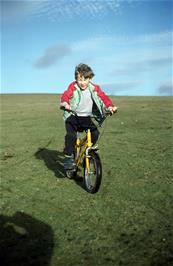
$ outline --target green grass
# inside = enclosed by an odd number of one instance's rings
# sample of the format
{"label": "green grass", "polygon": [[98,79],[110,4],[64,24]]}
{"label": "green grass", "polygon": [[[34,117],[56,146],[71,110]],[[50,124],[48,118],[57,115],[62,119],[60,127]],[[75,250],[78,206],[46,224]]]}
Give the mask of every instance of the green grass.
{"label": "green grass", "polygon": [[30,265],[45,266],[116,266],[120,265],[129,266],[162,266],[173,265],[173,173],[172,148],[173,144],[172,119],[172,97],[117,97],[113,98],[119,108],[118,114],[106,120],[104,128],[100,129],[102,133],[99,142],[100,154],[103,166],[103,180],[99,192],[93,195],[86,192],[79,181],[69,180],[63,176],[63,146],[65,130],[61,112],[58,108],[59,102],[59,95],[1,95],[1,200],[0,241],[3,265],[23,266]]}

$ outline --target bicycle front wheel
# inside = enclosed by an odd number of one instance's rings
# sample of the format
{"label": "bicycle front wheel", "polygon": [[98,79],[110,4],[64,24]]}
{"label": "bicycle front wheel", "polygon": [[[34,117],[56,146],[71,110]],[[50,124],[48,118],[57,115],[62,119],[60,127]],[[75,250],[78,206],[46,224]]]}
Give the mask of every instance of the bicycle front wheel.
{"label": "bicycle front wheel", "polygon": [[89,152],[88,163],[88,167],[86,163],[85,162],[84,169],[84,185],[87,192],[92,193],[96,193],[99,189],[101,184],[102,176],[102,170],[101,161],[99,156],[97,152],[96,154],[96,151],[92,150]]}

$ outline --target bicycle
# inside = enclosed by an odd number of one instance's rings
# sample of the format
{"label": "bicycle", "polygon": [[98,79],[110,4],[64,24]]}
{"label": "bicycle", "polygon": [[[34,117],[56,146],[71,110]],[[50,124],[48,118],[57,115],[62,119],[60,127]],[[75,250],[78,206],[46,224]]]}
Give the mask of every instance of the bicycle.
{"label": "bicycle", "polygon": [[[83,178],[84,186],[87,192],[92,193],[96,193],[99,189],[101,184],[102,178],[102,165],[100,157],[98,153],[98,145],[93,146],[91,140],[91,133],[90,129],[87,129],[83,138],[80,138],[80,134],[81,133],[77,132],[77,137],[75,147],[74,160],[75,158],[75,168],[66,170],[66,176],[71,179],[76,177],[78,171],[80,167],[83,168],[84,174]],[[105,120],[108,115],[112,115],[111,111],[106,111],[104,118]],[[73,115],[77,116],[75,112],[71,110],[70,111]]]}

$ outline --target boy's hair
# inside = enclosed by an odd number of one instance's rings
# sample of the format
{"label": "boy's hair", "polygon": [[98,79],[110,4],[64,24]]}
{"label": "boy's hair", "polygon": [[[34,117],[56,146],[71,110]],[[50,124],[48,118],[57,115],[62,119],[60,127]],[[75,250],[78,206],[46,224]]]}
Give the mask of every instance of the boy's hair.
{"label": "boy's hair", "polygon": [[84,76],[84,78],[90,78],[94,77],[94,75],[93,71],[88,65],[81,63],[80,64],[76,66],[75,71],[75,79],[77,79],[78,74],[82,76]]}

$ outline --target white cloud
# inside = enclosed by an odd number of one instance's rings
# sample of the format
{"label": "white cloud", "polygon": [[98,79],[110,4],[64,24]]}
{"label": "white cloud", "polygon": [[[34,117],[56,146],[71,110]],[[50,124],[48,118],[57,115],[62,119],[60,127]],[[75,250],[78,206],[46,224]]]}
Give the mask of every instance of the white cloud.
{"label": "white cloud", "polygon": [[[172,31],[165,31],[163,32],[145,35],[133,36],[110,36],[104,35],[79,41],[72,43],[73,54],[82,57],[86,50],[90,57],[87,63],[92,65],[96,73],[102,84],[103,88],[107,90],[111,94],[127,91],[140,90],[145,86],[149,88],[152,86],[153,90],[159,87],[158,94],[170,93],[170,85],[160,83],[164,79],[170,78],[172,63]],[[110,84],[104,84],[104,79],[109,80]],[[99,76],[99,72],[104,73],[104,77]],[[139,80],[135,80],[137,76]]]}
{"label": "white cloud", "polygon": [[101,84],[101,87],[111,95],[115,95],[121,93],[123,91],[128,91],[140,86],[144,84],[144,81],[140,80],[134,80],[130,81],[124,81],[112,83]]}
{"label": "white cloud", "polygon": [[144,58],[133,58],[135,59],[131,61],[131,60],[124,62],[119,61],[117,66],[116,68],[115,66],[113,71],[110,71],[110,75],[132,75],[132,74],[136,75],[137,71],[139,73],[153,72],[156,71],[160,69],[164,69],[165,67],[168,69],[170,69],[172,62],[172,61],[171,57],[167,56],[168,55],[148,56],[144,55]]}
{"label": "white cloud", "polygon": [[93,58],[92,62],[93,62],[97,65],[110,65],[114,66],[111,69],[110,74],[126,74],[138,71],[148,71],[153,68],[170,67],[172,61],[171,46],[172,32],[168,31],[164,32],[161,32],[157,34],[143,35],[135,36],[131,37],[127,36],[109,36],[103,35],[72,43],[72,49],[76,54],[88,52]]}
{"label": "white cloud", "polygon": [[4,19],[9,20],[12,18],[18,18],[25,17],[25,15],[29,15],[40,18],[42,17],[51,21],[58,21],[63,19],[67,20],[78,17],[86,17],[91,19],[97,17],[102,17],[109,13],[107,12],[113,12],[114,14],[119,11],[121,0],[106,0],[108,1],[100,0],[88,0],[90,1],[82,0],[68,0],[70,1],[62,0],[57,1],[55,0],[40,0],[36,1],[24,0],[14,0],[16,1],[7,0],[2,2],[3,15]]}
{"label": "white cloud", "polygon": [[61,0],[57,1],[53,0],[48,0],[50,1],[42,1],[42,4],[41,4],[39,9],[35,10],[34,15],[45,16],[49,19],[57,21],[62,18],[67,19],[75,18],[77,16],[83,17],[86,16],[91,18],[101,16],[101,17],[111,11],[115,13],[116,13],[119,8],[120,4],[120,0],[109,0],[105,1],[101,0],[94,0],[96,1],[90,0],[89,1],[83,0],[68,0],[70,1]]}
{"label": "white cloud", "polygon": [[152,48],[155,47],[159,48],[160,47],[167,45],[171,46],[172,44],[173,32],[171,31],[163,31],[165,32],[161,32],[153,34],[137,35],[139,36],[117,35],[113,36],[107,35],[101,35],[83,40],[79,41],[73,43],[73,48],[76,50],[81,50],[90,49],[95,50],[100,49],[109,50],[111,47],[116,52],[117,49],[129,48],[136,49],[134,50],[140,49],[140,50],[144,48],[147,49],[147,48],[153,50]]}

